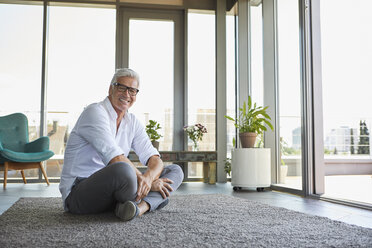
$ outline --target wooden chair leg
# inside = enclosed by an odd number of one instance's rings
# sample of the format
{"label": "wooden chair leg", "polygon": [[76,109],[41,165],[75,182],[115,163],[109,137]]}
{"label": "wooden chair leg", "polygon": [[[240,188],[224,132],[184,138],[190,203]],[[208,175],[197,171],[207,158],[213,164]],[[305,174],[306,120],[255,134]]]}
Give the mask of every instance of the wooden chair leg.
{"label": "wooden chair leg", "polygon": [[25,177],[24,170],[21,170],[21,174],[25,185],[26,184],[27,184],[26,178]]}
{"label": "wooden chair leg", "polygon": [[42,162],[39,163],[40,170],[41,168],[42,174],[43,174],[45,179],[48,186],[50,185],[49,182],[48,178],[47,177],[46,173],[42,165]]}
{"label": "wooden chair leg", "polygon": [[209,162],[209,174],[208,172],[209,178],[209,184],[215,184],[216,182],[216,163],[214,162]]}
{"label": "wooden chair leg", "polygon": [[60,173],[61,171],[62,173],[62,168],[59,162],[59,160],[57,160],[57,165]]}
{"label": "wooden chair leg", "polygon": [[209,163],[207,162],[203,162],[203,181],[204,183],[208,183],[209,181]]}
{"label": "wooden chair leg", "polygon": [[7,181],[8,165],[8,162],[5,162],[4,165],[4,179],[3,188],[5,191],[6,187]]}

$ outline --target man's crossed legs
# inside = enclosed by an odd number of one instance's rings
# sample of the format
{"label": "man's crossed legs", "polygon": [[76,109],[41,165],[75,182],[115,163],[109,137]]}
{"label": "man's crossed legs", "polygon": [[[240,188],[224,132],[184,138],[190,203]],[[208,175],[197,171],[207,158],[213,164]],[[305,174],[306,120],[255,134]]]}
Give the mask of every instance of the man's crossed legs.
{"label": "man's crossed legs", "polygon": [[[148,204],[149,212],[164,207],[169,201],[168,197],[164,199],[159,192],[150,191],[147,196],[143,198],[142,203],[134,201],[137,195],[137,177],[133,168],[129,165],[123,162],[119,162],[107,166],[91,175],[89,178],[77,178],[70,193],[65,202],[68,209],[71,213],[78,214],[91,214],[114,210],[116,207],[116,214],[124,220],[129,220],[138,215],[139,211],[137,204]],[[159,178],[168,178],[174,182],[170,185],[174,192],[181,184],[184,176],[181,167],[175,164],[165,166]]]}

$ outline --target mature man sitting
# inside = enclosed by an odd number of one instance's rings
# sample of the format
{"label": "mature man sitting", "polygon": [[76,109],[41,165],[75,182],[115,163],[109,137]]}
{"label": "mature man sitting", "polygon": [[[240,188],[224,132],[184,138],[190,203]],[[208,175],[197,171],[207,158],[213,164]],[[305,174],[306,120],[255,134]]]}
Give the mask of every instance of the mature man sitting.
{"label": "mature man sitting", "polygon": [[[164,167],[163,163],[158,152],[152,145],[144,127],[133,114],[128,112],[129,108],[135,103],[139,88],[139,75],[131,69],[125,68],[116,71],[110,84],[108,95],[102,102],[92,104],[84,109],[71,133],[65,150],[64,165],[61,177],[60,190],[64,203],[65,210],[75,214],[90,214],[113,210],[120,219],[128,221],[147,212],[162,208],[168,203],[170,194],[176,190],[183,181],[183,173],[181,168],[175,164]],[[127,157],[131,149],[137,154],[142,164],[147,165],[147,169],[143,175]]]}

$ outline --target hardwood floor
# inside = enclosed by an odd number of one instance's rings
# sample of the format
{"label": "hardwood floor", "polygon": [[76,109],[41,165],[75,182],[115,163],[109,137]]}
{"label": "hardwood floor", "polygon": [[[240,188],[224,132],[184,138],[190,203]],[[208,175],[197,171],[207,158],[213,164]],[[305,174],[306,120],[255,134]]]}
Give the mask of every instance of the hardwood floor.
{"label": "hardwood floor", "polygon": [[[263,192],[258,192],[255,190],[244,190],[236,192],[233,191],[230,183],[219,183],[213,185],[197,182],[189,182],[182,184],[175,194],[224,194],[252,200],[264,203],[269,205],[281,207],[313,215],[316,215],[330,218],[330,219],[342,221],[347,223],[365,227],[372,228],[372,211],[337,204],[324,201],[300,197],[295,195],[267,190]],[[52,183],[48,187],[45,183],[35,184],[21,184],[9,183],[6,190],[0,189],[0,215],[4,212],[16,202],[21,197],[60,197],[57,183]]]}

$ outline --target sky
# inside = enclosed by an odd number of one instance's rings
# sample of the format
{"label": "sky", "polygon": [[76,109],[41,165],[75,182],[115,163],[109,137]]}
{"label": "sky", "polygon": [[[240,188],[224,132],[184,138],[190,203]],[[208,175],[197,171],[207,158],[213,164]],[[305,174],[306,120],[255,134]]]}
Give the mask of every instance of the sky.
{"label": "sky", "polygon": [[[115,10],[110,9],[50,7],[48,61],[48,107],[50,111],[75,112],[73,119],[90,103],[102,100],[107,94],[109,83],[114,72],[115,62]],[[321,0],[322,71],[325,132],[330,129],[345,125],[357,127],[360,119],[366,119],[370,128],[372,123],[372,75],[370,71],[372,67],[372,30],[369,26],[372,22],[372,1],[366,0],[349,1],[343,0]],[[34,113],[36,123],[40,104],[42,25],[42,6],[28,6],[0,4],[0,87],[1,91],[0,110],[10,112],[27,110]],[[130,31],[131,42],[130,65],[141,74],[141,86],[138,101],[133,111],[156,113],[161,113],[164,108],[173,107],[173,77],[172,48],[173,23],[169,21],[158,21],[154,24],[148,21],[132,20]],[[188,106],[191,114],[198,108],[214,108],[215,104],[215,80],[214,15],[189,14],[188,76],[189,94]],[[287,125],[286,136],[299,123],[300,105],[299,91],[298,26],[296,19],[297,5],[289,0],[279,0],[279,61],[282,61],[279,69],[280,93],[280,110],[282,116],[294,116],[293,123]],[[257,83],[256,92],[262,92],[262,62],[262,39],[256,38],[251,45],[255,48],[252,57],[253,78]],[[260,12],[255,9],[252,14],[256,24],[252,29],[253,35],[260,36]],[[228,62],[228,94],[233,94],[233,64]],[[232,61],[233,54],[228,47],[228,61]],[[231,46],[233,42],[229,34],[227,42]],[[233,106],[232,98],[228,96],[229,106]],[[231,17],[228,21],[228,27],[231,27]],[[258,94],[256,100],[263,102]],[[288,94],[292,91],[299,94]],[[153,45],[149,45],[150,38]]]}
{"label": "sky", "polygon": [[322,47],[322,73],[324,112],[325,126],[329,128],[336,122],[340,125],[345,125],[357,127],[359,124],[359,119],[367,119],[371,129],[372,119],[372,76],[371,72],[372,64],[372,31],[371,27],[372,21],[372,15],[370,11],[372,8],[372,1],[368,0],[349,1],[345,0],[329,0],[325,1],[321,1],[321,25]]}
{"label": "sky", "polygon": [[[372,1],[366,0],[349,1],[345,0],[320,0],[322,69],[324,138],[329,133],[331,129],[346,126],[357,128],[359,124],[359,119],[367,120],[367,124],[371,129],[372,119],[372,76],[370,72],[372,66],[372,30],[370,26],[372,22],[372,16],[370,10],[372,6]],[[281,117],[281,136],[287,137],[287,142],[291,144],[290,136],[293,129],[301,124],[300,115],[301,111],[300,98],[300,68],[298,16],[298,6],[297,1],[287,0],[278,0],[278,27],[279,69],[278,73],[279,81],[279,108]]]}

